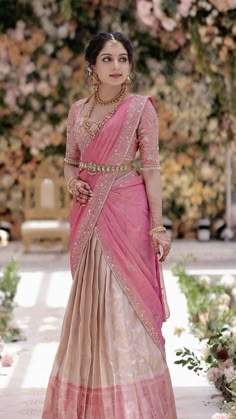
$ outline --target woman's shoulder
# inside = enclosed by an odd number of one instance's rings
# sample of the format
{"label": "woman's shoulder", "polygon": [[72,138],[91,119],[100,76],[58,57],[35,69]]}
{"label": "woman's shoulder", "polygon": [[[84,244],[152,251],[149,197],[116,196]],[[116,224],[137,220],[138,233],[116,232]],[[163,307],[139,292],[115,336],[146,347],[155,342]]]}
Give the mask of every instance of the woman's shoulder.
{"label": "woman's shoulder", "polygon": [[136,97],[139,102],[143,103],[144,107],[144,110],[147,111],[151,112],[155,111],[156,114],[157,110],[157,104],[154,98],[152,96],[137,94],[136,93]]}
{"label": "woman's shoulder", "polygon": [[84,97],[86,98],[81,98],[77,100],[73,103],[72,104],[70,108],[71,109],[76,109],[84,104],[88,99],[88,97]]}
{"label": "woman's shoulder", "polygon": [[148,95],[134,94],[135,95],[132,95],[136,97],[138,101],[142,102],[148,106],[146,107],[151,107],[149,106],[153,105],[155,109],[156,105],[154,98],[152,96]]}

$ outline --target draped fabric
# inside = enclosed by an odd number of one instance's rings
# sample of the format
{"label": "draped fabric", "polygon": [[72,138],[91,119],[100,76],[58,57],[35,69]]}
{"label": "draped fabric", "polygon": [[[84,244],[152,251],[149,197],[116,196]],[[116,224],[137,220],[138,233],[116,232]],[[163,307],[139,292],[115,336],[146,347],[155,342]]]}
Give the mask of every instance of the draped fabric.
{"label": "draped fabric", "polygon": [[[116,173],[89,175],[85,169],[78,173],[82,179],[89,183],[93,192],[93,197],[84,208],[74,202],[70,215],[71,229],[71,266],[73,281],[62,329],[61,338],[49,382],[42,419],[176,419],[175,406],[170,378],[165,359],[164,340],[161,331],[162,322],[166,319],[167,311],[164,288],[157,259],[154,254],[149,234],[150,224],[150,215],[143,177],[133,170],[118,179]],[[83,161],[88,162],[94,161],[98,164],[120,164],[126,159],[132,142],[137,134],[142,114],[149,98],[138,96],[131,96],[125,99],[97,136],[79,153]],[[78,108],[77,122],[79,114],[83,101]]]}

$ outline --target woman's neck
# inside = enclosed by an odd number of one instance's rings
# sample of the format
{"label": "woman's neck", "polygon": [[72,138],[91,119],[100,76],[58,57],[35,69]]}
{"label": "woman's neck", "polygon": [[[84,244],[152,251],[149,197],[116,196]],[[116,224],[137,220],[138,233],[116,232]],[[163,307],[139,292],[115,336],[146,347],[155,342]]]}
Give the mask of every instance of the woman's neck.
{"label": "woman's neck", "polygon": [[105,101],[108,101],[115,97],[121,90],[122,89],[121,85],[115,86],[108,85],[102,84],[99,87],[98,93],[100,98]]}

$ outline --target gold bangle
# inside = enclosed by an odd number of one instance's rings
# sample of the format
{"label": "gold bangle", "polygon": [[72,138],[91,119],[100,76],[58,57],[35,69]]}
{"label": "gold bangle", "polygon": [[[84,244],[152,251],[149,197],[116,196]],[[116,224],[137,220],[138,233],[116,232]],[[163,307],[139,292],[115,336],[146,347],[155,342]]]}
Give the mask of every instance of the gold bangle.
{"label": "gold bangle", "polygon": [[79,179],[75,176],[71,176],[73,177],[70,177],[66,184],[68,192],[69,191],[72,195],[73,193],[71,189],[72,185]]}
{"label": "gold bangle", "polygon": [[149,233],[152,237],[153,233],[163,232],[166,232],[166,228],[162,225],[160,225],[156,227],[151,229],[149,232]]}

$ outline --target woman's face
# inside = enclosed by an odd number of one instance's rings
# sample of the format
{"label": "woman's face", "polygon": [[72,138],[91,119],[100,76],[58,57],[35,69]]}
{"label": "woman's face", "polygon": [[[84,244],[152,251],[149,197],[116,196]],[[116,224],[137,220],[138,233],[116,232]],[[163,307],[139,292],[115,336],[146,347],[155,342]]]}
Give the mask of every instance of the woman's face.
{"label": "woman's face", "polygon": [[114,43],[114,41],[107,41],[103,48],[98,55],[96,60],[96,64],[90,67],[97,73],[99,78],[102,83],[107,84],[114,86],[121,85],[126,80],[131,68],[128,58],[127,52],[123,45],[119,42]]}

